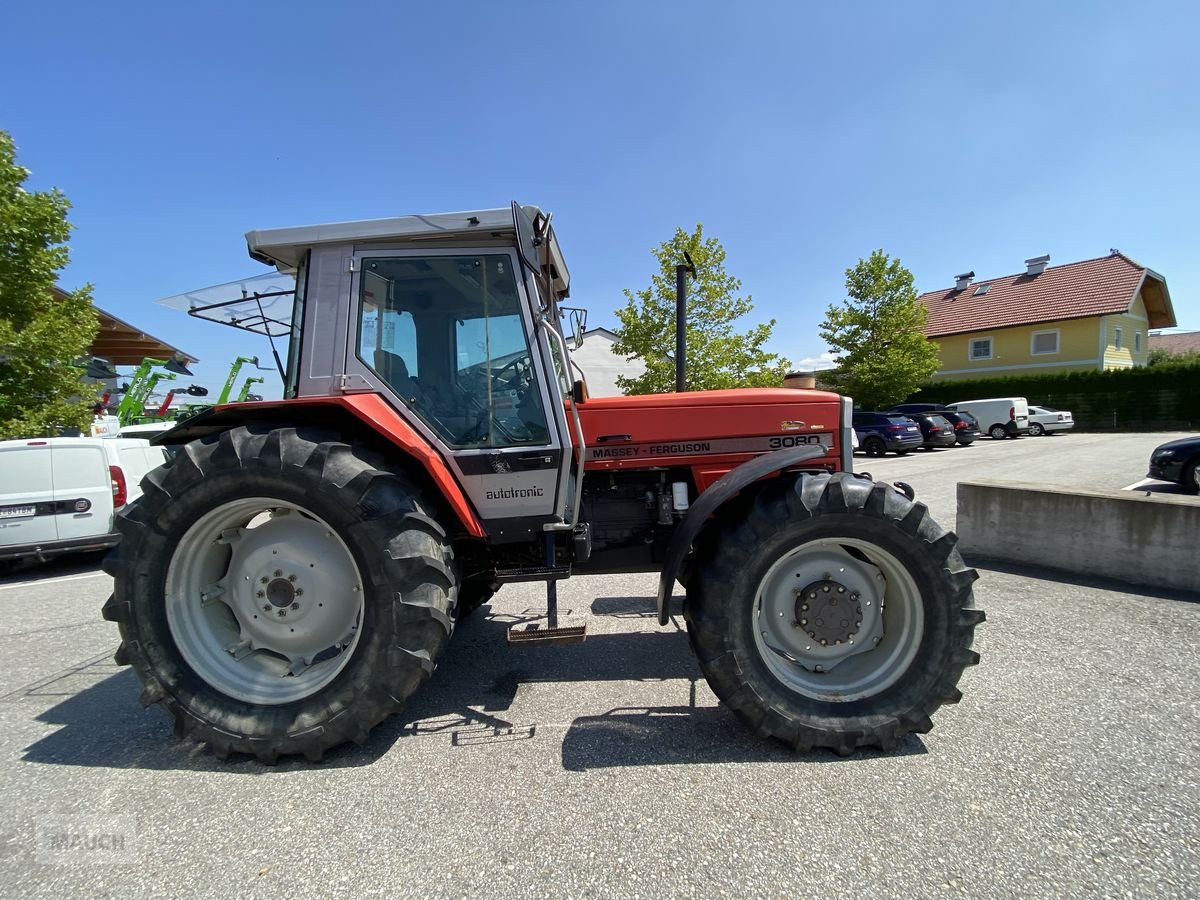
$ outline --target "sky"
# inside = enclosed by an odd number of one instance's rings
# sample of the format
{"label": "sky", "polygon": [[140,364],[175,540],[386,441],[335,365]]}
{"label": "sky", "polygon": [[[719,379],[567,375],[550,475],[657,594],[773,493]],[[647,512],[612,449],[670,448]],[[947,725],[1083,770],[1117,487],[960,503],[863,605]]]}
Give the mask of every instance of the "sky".
{"label": "sky", "polygon": [[[0,66],[0,127],[13,135],[32,190],[58,186],[72,202],[71,263],[59,282],[68,289],[92,282],[97,305],[200,358],[193,381],[219,391],[235,355],[271,356],[265,340],[155,305],[158,298],[268,270],[246,256],[244,233],[250,229],[504,206],[514,199],[550,210],[572,274],[572,303],[589,308],[589,325],[615,327],[623,290],[647,287],[654,265],[650,248],[699,222],[726,247],[726,267],[755,303],[750,323],[776,319],[771,348],[804,369],[827,351],[817,332],[827,306],[844,298],[844,270],[878,247],[901,259],[922,291],[951,286],[954,274],[973,269],[981,279],[1023,271],[1025,258],[1050,253],[1052,265],[1121,251],[1166,276],[1180,327],[1200,329],[1200,69],[1193,61],[1200,6],[1184,3],[567,3],[135,3],[8,1]],[[266,396],[279,396],[279,378],[263,372]]]}

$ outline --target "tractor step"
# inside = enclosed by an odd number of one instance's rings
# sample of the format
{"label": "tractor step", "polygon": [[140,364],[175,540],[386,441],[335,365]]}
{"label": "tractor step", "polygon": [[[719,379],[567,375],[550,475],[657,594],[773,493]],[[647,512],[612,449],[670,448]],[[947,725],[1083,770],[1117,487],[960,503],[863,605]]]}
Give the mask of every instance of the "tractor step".
{"label": "tractor step", "polygon": [[575,644],[584,642],[586,635],[586,623],[548,627],[537,623],[531,624],[524,623],[510,627],[507,633],[508,644]]}
{"label": "tractor step", "polygon": [[571,566],[532,566],[510,569],[497,569],[495,575],[496,581],[502,584],[509,583],[558,580],[570,577],[571,571]]}

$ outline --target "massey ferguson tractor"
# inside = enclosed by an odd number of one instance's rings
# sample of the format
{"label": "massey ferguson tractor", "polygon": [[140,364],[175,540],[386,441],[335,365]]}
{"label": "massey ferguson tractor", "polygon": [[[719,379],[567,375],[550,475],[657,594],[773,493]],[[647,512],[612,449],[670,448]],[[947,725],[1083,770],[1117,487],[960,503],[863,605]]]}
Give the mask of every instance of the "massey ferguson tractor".
{"label": "massey ferguson tractor", "polygon": [[247,234],[250,256],[296,278],[294,290],[247,292],[229,301],[190,301],[191,314],[289,341],[283,401],[227,404],[204,410],[155,440],[177,448],[171,462],[145,476],[142,498],[120,514],[121,545],[105,565],[116,585],[103,615],[120,626],[119,664],[133,666],[144,687],[140,701],[167,710],[178,734],[208,743],[216,754],[250,753],[266,764],[293,753],[314,761],[347,740],[361,743],[431,675],[456,623],[508,582],[546,582],[546,623],[510,630],[512,643],[579,641],[584,628],[559,623],[555,583],[575,573],[658,572],[658,623],[668,624],[676,581],[686,590],[682,613],[701,670],[715,694],[757,733],[803,750],[891,749],[905,734],[928,732],[935,709],[961,699],[956,683],[979,656],[969,648],[984,614],[973,607],[974,571],[964,566],[955,541],[907,491],[852,473],[851,399],[819,391],[752,389],[590,399],[570,360],[583,326],[581,312],[564,308],[570,278],[548,214],[514,203],[511,208],[255,231]]}

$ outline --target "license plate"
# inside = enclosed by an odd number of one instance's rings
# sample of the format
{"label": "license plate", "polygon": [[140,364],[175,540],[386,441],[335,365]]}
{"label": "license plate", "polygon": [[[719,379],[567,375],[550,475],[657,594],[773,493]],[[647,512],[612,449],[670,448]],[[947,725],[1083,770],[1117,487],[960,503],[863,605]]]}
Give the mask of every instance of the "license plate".
{"label": "license plate", "polygon": [[30,517],[35,514],[35,506],[11,506],[9,507],[0,507],[0,518],[11,518]]}
{"label": "license plate", "polygon": [[917,426],[909,426],[908,425],[907,430],[911,432],[915,432],[919,429],[918,428]]}

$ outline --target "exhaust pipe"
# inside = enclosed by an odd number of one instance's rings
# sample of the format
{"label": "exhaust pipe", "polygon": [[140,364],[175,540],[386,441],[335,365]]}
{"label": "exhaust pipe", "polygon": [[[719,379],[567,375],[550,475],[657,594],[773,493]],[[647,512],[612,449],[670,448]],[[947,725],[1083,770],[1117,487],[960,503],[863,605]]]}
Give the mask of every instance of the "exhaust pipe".
{"label": "exhaust pipe", "polygon": [[676,392],[685,392],[686,360],[686,321],[687,277],[688,273],[695,279],[696,271],[690,255],[684,250],[685,264],[676,265],[676,348],[675,352],[676,374]]}

